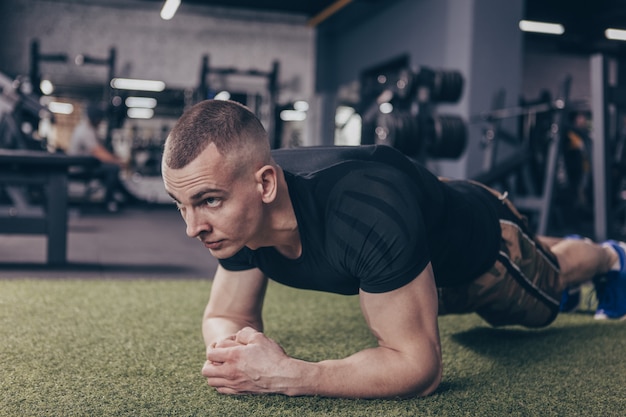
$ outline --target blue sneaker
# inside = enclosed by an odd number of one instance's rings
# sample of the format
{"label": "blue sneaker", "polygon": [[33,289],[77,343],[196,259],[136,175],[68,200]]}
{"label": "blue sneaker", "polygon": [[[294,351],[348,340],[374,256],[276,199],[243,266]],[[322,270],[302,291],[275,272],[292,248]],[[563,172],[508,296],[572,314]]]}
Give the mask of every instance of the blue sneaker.
{"label": "blue sneaker", "polygon": [[616,251],[619,257],[620,266],[620,270],[609,271],[606,275],[606,279],[602,286],[602,290],[598,292],[598,306],[594,318],[599,320],[606,319],[619,319],[626,318],[626,254],[623,247],[617,242],[611,240],[604,243],[611,245]]}
{"label": "blue sneaker", "polygon": [[569,288],[563,291],[560,304],[560,312],[571,312],[576,310],[580,303],[581,295],[581,289],[579,285],[575,287]]}

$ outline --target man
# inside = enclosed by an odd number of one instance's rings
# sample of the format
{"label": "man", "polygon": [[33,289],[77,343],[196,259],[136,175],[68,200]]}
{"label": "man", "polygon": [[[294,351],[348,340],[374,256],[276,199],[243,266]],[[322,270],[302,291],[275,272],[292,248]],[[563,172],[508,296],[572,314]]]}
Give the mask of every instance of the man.
{"label": "man", "polygon": [[105,114],[104,110],[98,105],[94,103],[90,103],[86,109],[86,115],[77,126],[73,132],[67,152],[70,155],[74,155],[93,156],[102,162],[97,168],[89,171],[88,175],[101,179],[105,190],[105,207],[110,212],[117,212],[119,209],[119,202],[116,193],[123,195],[128,195],[121,183],[119,177],[120,168],[124,165],[123,161],[115,155],[110,152],[99,142],[97,131],[104,118]]}
{"label": "man", "polygon": [[[267,136],[257,118],[242,105],[225,101],[203,101],[186,112],[176,124],[165,143],[162,171],[165,186],[186,221],[188,236],[199,239],[219,261],[203,322],[207,360],[202,371],[209,384],[224,394],[259,393],[374,398],[429,395],[437,388],[443,372],[437,321],[438,314],[477,312],[493,325],[518,324],[532,327],[548,325],[558,313],[560,293],[568,286],[584,282],[615,267],[612,286],[625,288],[624,249],[617,243],[601,246],[584,239],[552,240],[550,249],[532,240],[521,219],[505,197],[474,183],[456,181],[442,182],[424,168],[388,147],[369,147],[325,150],[305,149],[273,153],[287,169],[283,170],[272,157]],[[364,317],[379,346],[361,351],[345,358],[314,363],[292,358],[264,334],[261,313],[268,277],[292,287],[358,295]]]}

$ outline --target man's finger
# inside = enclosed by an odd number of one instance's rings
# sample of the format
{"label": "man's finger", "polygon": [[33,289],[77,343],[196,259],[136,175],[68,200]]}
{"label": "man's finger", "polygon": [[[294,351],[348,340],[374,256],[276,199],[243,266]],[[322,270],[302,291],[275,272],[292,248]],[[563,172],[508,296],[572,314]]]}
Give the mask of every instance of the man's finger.
{"label": "man's finger", "polygon": [[211,362],[215,362],[222,363],[226,362],[231,359],[231,355],[232,349],[243,346],[238,343],[234,343],[234,346],[224,347],[218,347],[208,350],[207,353],[206,359]]}
{"label": "man's finger", "polygon": [[233,339],[225,339],[212,344],[212,348],[225,348],[239,346],[242,344],[237,342]]}
{"label": "man's finger", "polygon": [[219,362],[214,362],[207,360],[202,368],[201,373],[205,378],[223,378],[225,373],[222,367],[223,363]]}
{"label": "man's finger", "polygon": [[239,331],[235,334],[235,338],[234,340],[239,343],[247,345],[247,344],[251,343],[254,339],[256,337],[261,333],[250,327],[245,327]]}

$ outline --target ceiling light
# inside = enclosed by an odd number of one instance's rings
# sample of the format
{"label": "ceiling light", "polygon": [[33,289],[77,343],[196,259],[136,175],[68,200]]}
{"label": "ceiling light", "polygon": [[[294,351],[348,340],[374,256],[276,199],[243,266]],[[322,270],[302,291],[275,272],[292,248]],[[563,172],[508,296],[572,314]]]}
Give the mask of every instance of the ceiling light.
{"label": "ceiling light", "polygon": [[136,79],[118,78],[112,79],[110,84],[112,88],[125,90],[146,91],[150,91],[159,92],[165,90],[165,83],[161,81]]}
{"label": "ceiling light", "polygon": [[164,4],[160,13],[161,18],[164,20],[168,20],[172,19],[181,3],[181,0],[166,0]]}
{"label": "ceiling light", "polygon": [[561,35],[564,33],[564,29],[563,25],[556,23],[539,22],[537,21],[521,20],[519,23],[519,27],[522,31],[527,32],[543,33],[548,34]]}
{"label": "ceiling light", "polygon": [[309,106],[308,102],[301,100],[299,100],[294,102],[293,106],[295,110],[305,112],[309,110]]}
{"label": "ceiling light", "polygon": [[154,98],[148,97],[137,97],[131,96],[125,99],[125,105],[130,108],[148,108],[152,109],[156,107],[158,101]]}
{"label": "ceiling light", "polygon": [[392,104],[388,102],[384,102],[379,105],[379,111],[383,114],[388,114],[392,112],[393,110],[393,106]]}
{"label": "ceiling light", "polygon": [[40,88],[41,92],[45,95],[49,95],[53,93],[54,91],[54,86],[50,80],[44,79],[40,82]]}
{"label": "ceiling light", "polygon": [[151,109],[143,108],[129,108],[127,111],[127,116],[132,119],[149,119],[153,117],[154,113],[155,112]]}
{"label": "ceiling light", "polygon": [[293,110],[284,110],[280,112],[280,119],[284,121],[302,121],[306,119],[306,113],[304,112]]}
{"label": "ceiling light", "polygon": [[68,115],[72,113],[74,108],[72,104],[68,103],[58,102],[53,102],[55,101],[48,103],[48,108],[52,113]]}
{"label": "ceiling light", "polygon": [[605,30],[605,36],[607,39],[616,40],[626,41],[626,30],[621,29],[609,28]]}

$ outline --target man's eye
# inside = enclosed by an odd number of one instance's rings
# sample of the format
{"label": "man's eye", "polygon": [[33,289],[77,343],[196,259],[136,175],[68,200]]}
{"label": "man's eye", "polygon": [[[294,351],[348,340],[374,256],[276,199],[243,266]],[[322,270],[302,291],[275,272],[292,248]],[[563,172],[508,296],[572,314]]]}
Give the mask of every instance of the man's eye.
{"label": "man's eye", "polygon": [[212,197],[208,197],[210,198],[205,199],[205,204],[209,207],[218,207],[221,201],[219,198]]}

